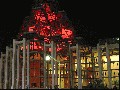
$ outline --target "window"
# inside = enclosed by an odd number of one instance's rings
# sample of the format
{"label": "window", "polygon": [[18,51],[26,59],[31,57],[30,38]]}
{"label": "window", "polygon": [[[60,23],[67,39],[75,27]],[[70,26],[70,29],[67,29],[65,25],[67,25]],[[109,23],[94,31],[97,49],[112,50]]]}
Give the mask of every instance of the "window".
{"label": "window", "polygon": [[97,58],[96,61],[97,63]]}
{"label": "window", "polygon": [[98,77],[98,73],[97,71],[97,75]]}
{"label": "window", "polygon": [[115,76],[115,71],[114,74]]}
{"label": "window", "polygon": [[105,75],[106,77],[106,73],[105,71]]}

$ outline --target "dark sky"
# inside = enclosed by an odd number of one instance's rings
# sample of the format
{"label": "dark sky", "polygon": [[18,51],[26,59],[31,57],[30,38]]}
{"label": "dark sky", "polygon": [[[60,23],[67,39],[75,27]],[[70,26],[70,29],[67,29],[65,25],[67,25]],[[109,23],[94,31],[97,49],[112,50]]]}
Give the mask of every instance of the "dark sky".
{"label": "dark sky", "polygon": [[[118,16],[119,11],[118,6],[118,2],[110,0],[88,0],[57,0],[59,3],[61,9],[65,10],[69,19],[72,23],[76,33],[77,33],[76,36],[80,36],[83,37],[89,42],[93,44],[95,44],[99,41],[97,40],[100,39],[118,37],[119,33],[118,28],[119,25]],[[12,44],[12,40],[13,38],[17,38],[17,35],[19,31],[22,24],[23,20],[25,17],[30,15],[32,4],[32,0],[0,0],[0,51],[4,51],[4,48],[8,45]]]}

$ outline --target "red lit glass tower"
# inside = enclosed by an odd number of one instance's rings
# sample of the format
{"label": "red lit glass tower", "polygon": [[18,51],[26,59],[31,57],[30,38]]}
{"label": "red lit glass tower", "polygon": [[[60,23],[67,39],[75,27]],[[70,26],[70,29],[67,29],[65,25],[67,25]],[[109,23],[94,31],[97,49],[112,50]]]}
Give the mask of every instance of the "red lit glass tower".
{"label": "red lit glass tower", "polygon": [[[57,6],[58,8],[58,4],[57,1],[53,0],[34,0],[33,6],[32,8],[31,15],[26,17],[23,23],[22,28],[22,32],[20,33],[20,37],[24,37],[28,39],[41,40],[41,39],[48,43],[50,43],[51,40],[56,41],[59,43],[63,43],[66,42],[71,44],[72,43],[73,35],[73,28],[71,24],[66,15],[65,11],[58,11]],[[41,50],[43,50],[43,47],[39,44],[41,43],[34,43],[36,44],[36,48],[35,46],[34,49]],[[63,50],[62,49],[64,45],[62,44],[56,45],[60,48],[57,49],[57,51]]]}
{"label": "red lit glass tower", "polygon": [[[57,53],[62,53],[62,56],[66,55],[66,50],[68,47],[69,46],[65,44],[72,44],[73,36],[73,28],[71,24],[66,15],[65,11],[59,11],[57,7],[58,7],[58,4],[56,0],[34,0],[31,13],[30,16],[25,17],[21,28],[22,30],[19,35],[19,39],[22,39],[23,37],[29,40],[30,40],[30,50],[33,51],[39,51],[39,52],[44,50],[43,42],[45,42],[49,44],[51,41],[55,41],[57,45],[56,49]],[[40,70],[38,69],[43,67],[43,62],[41,62],[41,57],[43,57],[43,56],[37,53],[38,54],[30,54],[30,59],[35,59],[37,58],[39,60],[34,60],[30,61],[30,87],[34,87],[32,86],[39,87],[43,88],[43,78],[37,78],[42,75],[43,75],[43,71],[38,71]],[[47,51],[49,52],[52,50],[50,49]],[[39,42],[34,42],[37,41]]]}

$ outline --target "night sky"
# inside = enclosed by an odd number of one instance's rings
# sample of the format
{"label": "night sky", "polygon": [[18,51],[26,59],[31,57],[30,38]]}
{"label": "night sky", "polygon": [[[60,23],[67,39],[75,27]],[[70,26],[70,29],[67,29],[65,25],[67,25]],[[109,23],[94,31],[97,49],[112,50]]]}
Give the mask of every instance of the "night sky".
{"label": "night sky", "polygon": [[[101,0],[63,0],[57,0],[59,3],[60,8],[66,12],[69,19],[71,21],[75,31],[75,34],[77,37],[80,36],[82,37],[92,45],[96,45],[97,44],[99,39],[111,38],[115,37],[119,37],[118,24],[119,24],[118,17],[119,10],[118,6],[118,2],[115,1]],[[32,8],[32,0],[0,0],[0,52],[2,51],[4,52],[6,46],[12,44],[12,40],[15,38],[17,38],[17,34],[20,32],[20,28],[22,24],[23,20],[26,16],[29,16]]]}

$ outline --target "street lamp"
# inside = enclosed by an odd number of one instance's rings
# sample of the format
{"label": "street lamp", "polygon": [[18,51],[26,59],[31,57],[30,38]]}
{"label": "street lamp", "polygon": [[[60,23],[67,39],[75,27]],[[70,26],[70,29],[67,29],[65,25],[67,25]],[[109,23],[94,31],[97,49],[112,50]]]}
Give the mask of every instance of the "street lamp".
{"label": "street lamp", "polygon": [[[46,56],[46,61],[52,60],[51,59],[51,58],[55,61],[59,63],[59,89],[61,87],[61,83],[60,76],[60,61],[56,60],[56,59],[49,55]],[[53,68],[52,71],[54,71]]]}
{"label": "street lamp", "polygon": [[46,61],[49,61],[50,60],[50,56],[48,54],[46,57]]}

